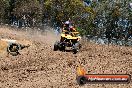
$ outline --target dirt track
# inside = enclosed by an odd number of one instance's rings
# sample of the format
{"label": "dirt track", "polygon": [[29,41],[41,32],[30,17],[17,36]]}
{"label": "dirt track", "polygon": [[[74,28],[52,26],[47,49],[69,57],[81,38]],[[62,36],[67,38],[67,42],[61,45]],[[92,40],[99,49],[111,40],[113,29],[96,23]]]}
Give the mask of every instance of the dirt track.
{"label": "dirt track", "polygon": [[17,39],[21,40],[25,39],[31,42],[32,46],[27,49],[25,49],[21,51],[21,55],[15,57],[11,56],[7,57],[7,55],[3,55],[0,59],[0,87],[3,88],[56,88],[107,88],[132,88],[132,83],[128,84],[87,84],[83,86],[79,87],[76,82],[76,72],[77,66],[81,65],[86,69],[87,73],[95,74],[99,73],[100,74],[123,74],[127,73],[132,75],[132,47],[122,47],[116,46],[100,45],[92,44],[88,42],[84,42],[81,51],[76,54],[72,54],[71,52],[62,52],[58,51],[54,52],[52,47],[57,38],[52,32],[41,33],[36,31],[32,31],[28,32],[23,31],[9,30],[9,28],[5,28],[1,27],[0,30],[0,37],[13,39]]}

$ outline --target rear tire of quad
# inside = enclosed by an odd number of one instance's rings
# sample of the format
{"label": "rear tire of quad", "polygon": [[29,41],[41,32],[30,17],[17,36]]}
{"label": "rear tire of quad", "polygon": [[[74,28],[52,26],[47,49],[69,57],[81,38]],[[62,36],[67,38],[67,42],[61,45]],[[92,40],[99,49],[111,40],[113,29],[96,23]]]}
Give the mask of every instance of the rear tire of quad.
{"label": "rear tire of quad", "polygon": [[55,42],[54,47],[54,51],[57,51],[59,49],[58,42]]}
{"label": "rear tire of quad", "polygon": [[19,51],[19,47],[18,44],[13,43],[11,44],[7,47],[7,52],[13,56],[17,56],[19,54],[18,49]]}

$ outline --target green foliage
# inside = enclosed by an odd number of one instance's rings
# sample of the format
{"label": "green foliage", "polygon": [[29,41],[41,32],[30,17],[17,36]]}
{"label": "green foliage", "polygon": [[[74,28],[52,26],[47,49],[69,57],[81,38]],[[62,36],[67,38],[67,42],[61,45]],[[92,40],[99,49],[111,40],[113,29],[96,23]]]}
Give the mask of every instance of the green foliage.
{"label": "green foliage", "polygon": [[6,15],[7,17],[6,12],[7,8],[8,10],[9,4],[9,0],[0,0],[0,22],[5,22],[3,21],[5,17]]}
{"label": "green foliage", "polygon": [[64,0],[66,1],[62,0],[50,0],[52,1],[48,0],[45,2],[45,4],[48,10],[50,7],[50,12],[54,14],[51,14],[54,16],[52,17],[58,18],[64,20],[68,20],[68,18],[76,18],[80,17],[83,13],[90,13],[90,9],[89,11],[87,7],[86,9],[83,5],[82,1],[78,0]]}
{"label": "green foliage", "polygon": [[[96,27],[94,23],[93,24],[94,20],[99,20],[103,18],[105,18],[108,22],[109,24],[113,19],[113,21],[117,21],[119,18],[124,17],[122,18],[128,17],[126,18],[131,19],[131,14],[132,16],[131,10],[128,6],[128,4],[131,2],[128,0],[129,1],[124,1],[118,0],[118,2],[116,2],[113,0],[99,0],[99,2],[91,2],[91,5],[87,7],[84,6],[82,0],[0,0],[0,21],[3,22],[7,19],[10,21],[10,18],[14,16],[16,16],[18,20],[21,20],[23,17],[23,15],[29,15],[31,20],[32,19],[34,18],[37,22],[37,23],[42,22],[45,18],[53,22],[60,22],[68,20],[70,17],[72,21],[73,21],[75,25],[81,29],[80,31],[82,35],[85,34],[91,34],[94,28],[95,29]],[[106,28],[106,26],[103,27]],[[46,15],[48,16],[45,16]]]}
{"label": "green foliage", "polygon": [[25,13],[26,14],[30,13],[31,14],[34,16],[39,15],[37,14],[41,14],[39,12],[40,8],[39,3],[37,0],[18,0],[17,2],[16,0],[16,5],[14,9],[14,13],[18,15],[21,15]]}

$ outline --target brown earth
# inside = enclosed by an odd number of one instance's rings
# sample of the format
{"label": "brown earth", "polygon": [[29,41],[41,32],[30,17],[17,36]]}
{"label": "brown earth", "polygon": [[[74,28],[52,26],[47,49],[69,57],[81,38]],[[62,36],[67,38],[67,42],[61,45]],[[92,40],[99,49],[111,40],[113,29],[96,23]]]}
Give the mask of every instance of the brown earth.
{"label": "brown earth", "polygon": [[77,66],[83,66],[87,72],[87,73],[94,74],[131,74],[132,76],[132,47],[128,47],[109,45],[111,46],[105,45],[99,45],[90,43],[85,41],[83,44],[82,49],[77,54],[73,54],[70,52],[53,51],[53,45],[56,40],[60,38],[56,36],[50,31],[51,32],[44,32],[44,33],[33,30],[22,31],[18,31],[15,29],[5,27],[1,27],[0,30],[0,38],[4,38],[20,40],[26,40],[32,42],[32,43],[31,47],[25,49],[20,51],[21,55],[16,56],[14,57],[10,55],[8,58],[7,55],[2,55],[0,58],[0,88],[132,88],[132,83],[126,84],[87,84],[83,86],[79,86],[76,81]]}

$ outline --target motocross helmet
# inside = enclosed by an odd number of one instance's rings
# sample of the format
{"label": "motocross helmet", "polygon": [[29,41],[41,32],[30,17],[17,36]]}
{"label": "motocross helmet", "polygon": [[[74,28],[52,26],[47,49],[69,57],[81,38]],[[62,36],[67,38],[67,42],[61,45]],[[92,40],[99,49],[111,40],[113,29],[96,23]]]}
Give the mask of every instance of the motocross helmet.
{"label": "motocross helmet", "polygon": [[69,27],[70,22],[68,21],[66,21],[65,24],[66,27]]}

